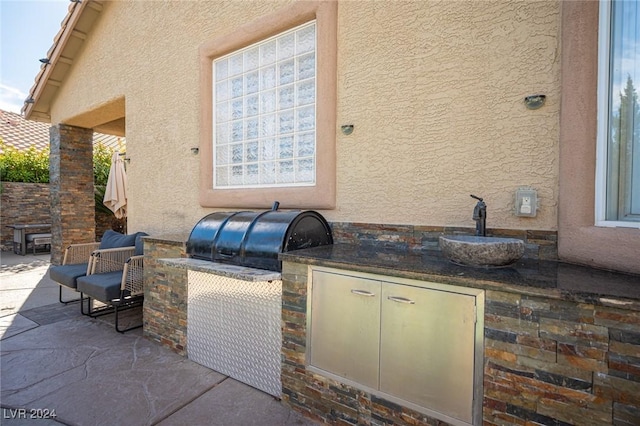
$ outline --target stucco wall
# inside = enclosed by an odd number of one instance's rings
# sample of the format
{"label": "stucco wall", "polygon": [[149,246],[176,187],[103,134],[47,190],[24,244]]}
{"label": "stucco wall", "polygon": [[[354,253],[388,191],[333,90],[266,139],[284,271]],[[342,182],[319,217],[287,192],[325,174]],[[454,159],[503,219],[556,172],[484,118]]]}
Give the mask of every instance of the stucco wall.
{"label": "stucco wall", "polygon": [[[344,2],[338,5],[338,124],[353,124],[356,130],[348,137],[337,131],[337,209],[322,212],[330,221],[455,226],[472,226],[473,193],[484,197],[488,205],[488,227],[555,230],[557,224],[559,69],[559,4],[555,2],[426,2]],[[188,231],[208,210],[198,205],[199,160],[189,149],[198,145],[199,123],[198,47],[205,41],[230,33],[241,24],[271,12],[288,2],[122,2],[107,3],[52,108],[52,123],[68,120],[114,99],[125,97],[129,190],[129,229],[156,232]],[[542,204],[537,218],[519,219],[512,214],[514,190],[525,184],[536,188]],[[547,105],[533,112],[524,108],[523,97],[536,93],[547,94]]]}

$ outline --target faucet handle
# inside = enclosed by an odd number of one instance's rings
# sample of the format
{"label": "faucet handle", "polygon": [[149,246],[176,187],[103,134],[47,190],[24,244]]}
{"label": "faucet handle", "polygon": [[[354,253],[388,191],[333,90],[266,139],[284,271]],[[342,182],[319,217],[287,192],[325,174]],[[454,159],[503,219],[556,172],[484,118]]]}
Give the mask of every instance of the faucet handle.
{"label": "faucet handle", "polygon": [[476,196],[472,194],[470,194],[471,197],[475,199],[480,201],[481,203],[483,200],[483,198]]}

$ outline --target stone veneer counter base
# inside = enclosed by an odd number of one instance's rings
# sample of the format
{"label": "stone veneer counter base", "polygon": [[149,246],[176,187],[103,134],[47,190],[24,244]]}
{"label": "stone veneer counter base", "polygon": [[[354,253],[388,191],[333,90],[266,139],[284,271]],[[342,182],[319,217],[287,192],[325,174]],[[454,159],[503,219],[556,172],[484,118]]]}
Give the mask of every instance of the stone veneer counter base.
{"label": "stone veneer counter base", "polygon": [[426,254],[389,250],[377,250],[356,245],[335,245],[281,254],[283,287],[283,330],[282,369],[283,401],[310,418],[334,424],[358,424],[437,425],[443,422],[307,369],[307,287],[310,270],[315,266],[376,274],[383,280],[385,276],[414,279],[485,290],[483,388],[483,425],[564,424],[581,425],[640,424],[640,276],[612,272],[558,262],[524,259],[509,268],[493,269],[458,266],[433,253]]}

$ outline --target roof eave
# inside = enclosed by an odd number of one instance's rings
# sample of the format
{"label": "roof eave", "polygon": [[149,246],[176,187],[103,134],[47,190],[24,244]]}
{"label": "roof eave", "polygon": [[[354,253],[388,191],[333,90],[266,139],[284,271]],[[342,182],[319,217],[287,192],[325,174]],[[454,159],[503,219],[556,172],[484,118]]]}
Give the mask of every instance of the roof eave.
{"label": "roof eave", "polygon": [[[101,1],[91,0],[84,0],[80,2],[74,2],[70,4],[68,12],[61,24],[61,29],[55,37],[53,45],[47,53],[48,63],[43,64],[40,71],[36,77],[35,82],[30,90],[29,95],[21,110],[24,117],[31,120],[51,123],[50,104],[66,76],[66,70],[57,80],[52,78],[57,68],[63,65],[69,68],[73,63],[79,48],[71,49],[67,47],[73,43],[69,43],[72,38],[84,40],[86,33],[78,29],[78,24],[82,21],[90,20],[83,23],[83,27],[90,28],[102,9]],[[86,13],[87,7],[99,13],[91,14]]]}

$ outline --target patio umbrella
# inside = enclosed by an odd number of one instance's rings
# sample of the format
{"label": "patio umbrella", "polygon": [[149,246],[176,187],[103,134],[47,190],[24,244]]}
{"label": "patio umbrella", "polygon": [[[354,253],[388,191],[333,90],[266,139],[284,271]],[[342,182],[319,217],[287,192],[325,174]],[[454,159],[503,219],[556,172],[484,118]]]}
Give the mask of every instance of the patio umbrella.
{"label": "patio umbrella", "polygon": [[118,152],[114,152],[112,159],[103,202],[105,206],[112,210],[116,218],[121,219],[126,217],[126,209],[127,199],[126,190],[127,182],[124,161]]}

